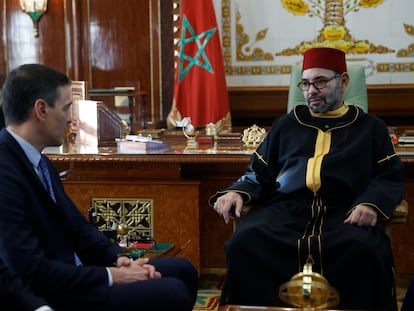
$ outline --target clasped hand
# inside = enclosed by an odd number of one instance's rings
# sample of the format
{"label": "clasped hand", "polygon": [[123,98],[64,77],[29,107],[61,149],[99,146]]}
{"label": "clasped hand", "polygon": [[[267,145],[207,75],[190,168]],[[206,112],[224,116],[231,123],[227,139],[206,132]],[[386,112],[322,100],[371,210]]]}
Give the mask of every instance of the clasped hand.
{"label": "clasped hand", "polygon": [[119,257],[116,263],[116,267],[110,267],[109,269],[112,275],[114,285],[115,284],[122,284],[151,279],[157,278],[161,278],[161,273],[157,271],[154,266],[147,263],[149,259],[147,258],[138,258],[137,260],[133,261],[126,257]]}

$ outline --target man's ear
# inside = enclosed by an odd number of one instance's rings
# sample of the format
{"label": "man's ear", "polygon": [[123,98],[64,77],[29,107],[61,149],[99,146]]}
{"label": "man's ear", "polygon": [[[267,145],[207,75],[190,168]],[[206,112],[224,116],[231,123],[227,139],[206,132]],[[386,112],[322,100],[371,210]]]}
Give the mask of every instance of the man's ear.
{"label": "man's ear", "polygon": [[34,116],[39,120],[45,120],[46,118],[48,107],[47,102],[42,99],[37,99],[34,104],[33,111]]}
{"label": "man's ear", "polygon": [[347,72],[346,72],[342,73],[342,74],[340,78],[342,83],[341,84],[342,91],[345,92],[346,89],[349,83],[350,79],[350,78]]}

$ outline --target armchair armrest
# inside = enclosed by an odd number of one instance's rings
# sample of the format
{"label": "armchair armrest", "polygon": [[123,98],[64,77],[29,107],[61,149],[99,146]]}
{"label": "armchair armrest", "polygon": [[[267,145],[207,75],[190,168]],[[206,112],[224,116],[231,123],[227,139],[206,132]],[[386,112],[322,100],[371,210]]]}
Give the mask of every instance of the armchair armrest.
{"label": "armchair armrest", "polygon": [[407,221],[408,211],[408,203],[407,201],[403,199],[399,204],[395,206],[393,214],[390,219],[379,223],[379,225],[388,237],[391,238],[391,225],[393,224],[404,223]]}
{"label": "armchair armrest", "polygon": [[407,221],[408,213],[408,203],[406,200],[402,200],[395,208],[392,216],[390,220],[391,223],[404,223]]}

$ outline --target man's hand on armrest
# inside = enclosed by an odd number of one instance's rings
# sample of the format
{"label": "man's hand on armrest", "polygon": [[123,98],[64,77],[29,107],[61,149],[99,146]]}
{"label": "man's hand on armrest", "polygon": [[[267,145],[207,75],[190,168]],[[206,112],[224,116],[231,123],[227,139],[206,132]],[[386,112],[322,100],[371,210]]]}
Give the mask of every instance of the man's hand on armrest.
{"label": "man's hand on armrest", "polygon": [[378,217],[378,215],[376,211],[373,207],[363,204],[358,204],[360,205],[355,206],[344,223],[353,224],[360,226],[364,226],[367,227],[372,226],[372,227],[376,225]]}
{"label": "man's hand on armrest", "polygon": [[243,205],[243,198],[239,193],[231,191],[219,197],[214,204],[214,209],[218,214],[222,216],[226,224],[229,223],[230,219],[235,217],[240,218],[241,212]]}

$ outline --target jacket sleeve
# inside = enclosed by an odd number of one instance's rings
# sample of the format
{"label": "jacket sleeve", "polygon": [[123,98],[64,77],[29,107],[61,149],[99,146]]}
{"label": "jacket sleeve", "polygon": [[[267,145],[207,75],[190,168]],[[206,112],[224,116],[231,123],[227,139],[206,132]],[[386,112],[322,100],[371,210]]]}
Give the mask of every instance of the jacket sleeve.
{"label": "jacket sleeve", "polygon": [[278,132],[277,130],[278,126],[277,119],[264,140],[251,155],[250,162],[242,176],[227,188],[219,191],[209,198],[209,204],[212,206],[218,197],[228,192],[233,191],[240,193],[242,196],[245,204],[255,203],[258,200],[266,200],[278,187],[276,180],[278,169],[275,165],[277,162],[278,144]]}
{"label": "jacket sleeve", "polygon": [[353,206],[360,204],[366,204],[371,206],[377,210],[380,219],[388,219],[392,216],[395,206],[402,201],[404,184],[404,166],[401,160],[397,154],[392,143],[385,125],[379,122],[376,128],[374,137],[376,141],[376,150],[374,154],[374,174],[365,191],[355,199]]}

